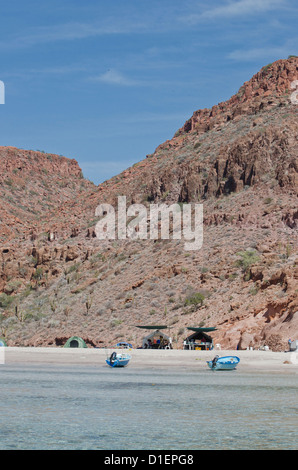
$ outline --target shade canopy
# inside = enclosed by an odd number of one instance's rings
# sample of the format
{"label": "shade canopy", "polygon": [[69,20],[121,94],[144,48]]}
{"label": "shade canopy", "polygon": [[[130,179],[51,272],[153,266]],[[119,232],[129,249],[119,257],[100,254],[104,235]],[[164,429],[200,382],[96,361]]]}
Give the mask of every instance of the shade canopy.
{"label": "shade canopy", "polygon": [[218,330],[214,327],[187,327],[187,329],[195,332],[208,332]]}
{"label": "shade canopy", "polygon": [[151,331],[147,336],[143,338],[142,348],[144,348],[149,347],[149,340],[150,340],[152,345],[150,347],[155,348],[155,346],[158,347],[160,343],[161,338],[167,341],[170,346],[172,342],[172,339],[167,335],[163,332],[162,333],[159,329],[155,329],[155,331]]}
{"label": "shade canopy", "polygon": [[187,342],[194,342],[198,340],[202,342],[213,343],[212,337],[211,337],[206,333],[208,332],[216,330],[217,329],[213,327],[199,328],[201,327],[194,328],[196,327],[188,327],[187,329],[192,331],[193,333],[184,340]]}
{"label": "shade canopy", "polygon": [[146,329],[159,330],[168,328],[168,326],[164,325],[143,325],[145,326],[136,325],[137,328]]}

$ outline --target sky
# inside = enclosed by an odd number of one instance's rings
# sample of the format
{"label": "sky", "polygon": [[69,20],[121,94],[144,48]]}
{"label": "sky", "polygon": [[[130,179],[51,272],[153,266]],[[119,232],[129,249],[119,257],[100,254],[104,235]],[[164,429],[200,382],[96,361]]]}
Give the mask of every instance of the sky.
{"label": "sky", "polygon": [[268,63],[297,54],[298,33],[297,24],[298,2],[291,0],[215,0],[208,2],[197,0],[115,0],[111,1],[95,0],[25,0],[11,0],[7,2],[0,0],[0,79],[5,84],[5,104],[0,104],[0,145],[55,153],[77,159],[85,177],[98,184],[140,161],[173,135],[196,110],[212,106],[228,99],[239,90],[240,86]]}

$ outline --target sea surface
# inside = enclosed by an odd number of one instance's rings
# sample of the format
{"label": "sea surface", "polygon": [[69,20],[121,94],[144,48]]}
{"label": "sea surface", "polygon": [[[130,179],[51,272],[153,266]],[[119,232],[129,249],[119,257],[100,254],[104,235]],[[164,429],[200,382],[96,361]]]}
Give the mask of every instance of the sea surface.
{"label": "sea surface", "polygon": [[298,374],[250,373],[239,370],[227,371],[167,369],[163,370],[134,368],[112,369],[104,365],[92,366],[15,365],[0,365],[0,449],[71,450],[150,450],[257,449],[298,449]]}

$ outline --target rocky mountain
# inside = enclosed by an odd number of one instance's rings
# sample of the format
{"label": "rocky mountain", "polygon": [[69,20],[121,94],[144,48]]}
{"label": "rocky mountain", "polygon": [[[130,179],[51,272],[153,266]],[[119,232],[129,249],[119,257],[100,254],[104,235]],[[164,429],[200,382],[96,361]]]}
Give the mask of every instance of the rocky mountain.
{"label": "rocky mountain", "polygon": [[46,153],[41,151],[28,151],[10,147],[0,147],[0,181],[1,189],[0,208],[1,226],[0,239],[2,244],[9,240],[14,240],[23,236],[27,237],[29,232],[34,236],[36,225],[52,211],[56,210],[59,206],[81,197],[86,191],[90,192],[96,186],[83,178],[82,172],[77,162],[64,157]]}
{"label": "rocky mountain", "polygon": [[[83,178],[77,162],[59,156],[10,148],[0,148],[0,218],[1,222],[0,317],[0,332],[9,345],[61,345],[72,335],[82,336],[89,345],[108,346],[123,339],[140,346],[143,332],[135,327],[141,324],[167,324],[175,345],[180,348],[190,326],[215,326],[214,341],[224,348],[260,347],[266,344],[274,350],[286,350],[288,338],[298,339],[297,199],[298,107],[292,97],[291,83],[298,79],[298,58],[293,57],[265,66],[229,100],[208,109],[199,110],[178,130],[173,138],[160,145],[153,154],[97,187]],[[183,240],[100,240],[95,236],[96,208],[101,202],[116,205],[119,194],[127,196],[127,204],[140,203],[149,209],[151,203],[161,203],[202,203],[204,210],[204,241],[201,250],[185,251]]]}

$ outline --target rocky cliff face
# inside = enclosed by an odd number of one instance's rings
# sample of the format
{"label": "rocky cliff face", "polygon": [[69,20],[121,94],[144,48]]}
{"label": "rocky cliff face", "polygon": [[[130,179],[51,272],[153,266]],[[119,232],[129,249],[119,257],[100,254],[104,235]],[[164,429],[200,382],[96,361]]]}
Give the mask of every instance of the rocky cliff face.
{"label": "rocky cliff face", "polygon": [[46,218],[61,205],[80,197],[86,191],[96,187],[93,184],[83,178],[82,172],[77,162],[64,157],[39,151],[30,151],[9,147],[0,147],[0,184],[1,188],[0,209],[1,224],[0,239],[2,244],[9,240],[14,241],[21,237],[28,237],[28,233],[34,237],[41,220]]}
{"label": "rocky cliff face", "polygon": [[179,134],[196,131],[199,133],[203,133],[232,120],[238,119],[246,115],[254,115],[276,105],[282,106],[283,104],[287,104],[289,96],[291,92],[291,83],[297,79],[297,57],[293,57],[287,60],[279,60],[262,68],[260,72],[253,76],[249,81],[244,83],[236,94],[229,100],[213,106],[211,110],[205,109],[196,111],[180,130]]}
{"label": "rocky cliff face", "polygon": [[[173,138],[160,145],[154,153],[117,176],[97,187],[82,178],[80,169],[75,161],[55,156],[9,148],[0,148],[1,188],[0,210],[1,222],[1,254],[0,287],[1,329],[9,345],[60,345],[71,335],[81,335],[90,345],[112,345],[122,339],[139,345],[142,333],[133,326],[139,324],[169,324],[172,337],[180,348],[189,326],[217,326],[213,341],[229,348],[267,345],[275,350],[287,349],[287,338],[298,338],[297,299],[297,207],[298,105],[291,102],[291,83],[298,78],[298,59],[294,57],[265,67],[241,88],[231,99],[208,110],[198,110],[177,132]],[[127,195],[127,204],[141,203],[148,207],[151,202],[180,203],[201,202],[204,207],[204,242],[201,251],[185,252],[183,240],[127,240],[101,241],[95,237],[95,208],[101,202],[116,203],[118,195]]]}

